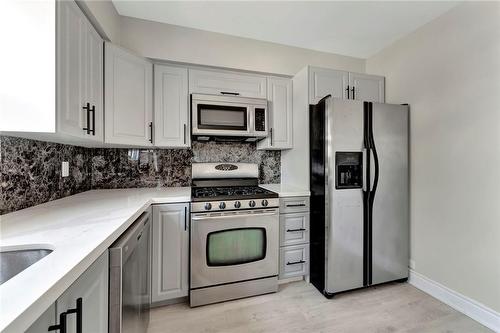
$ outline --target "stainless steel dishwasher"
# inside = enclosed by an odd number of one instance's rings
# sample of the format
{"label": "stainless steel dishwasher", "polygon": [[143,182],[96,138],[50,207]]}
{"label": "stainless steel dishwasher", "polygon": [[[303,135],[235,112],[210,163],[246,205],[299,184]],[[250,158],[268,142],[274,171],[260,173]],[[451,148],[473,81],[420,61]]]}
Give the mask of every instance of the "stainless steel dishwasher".
{"label": "stainless steel dishwasher", "polygon": [[109,278],[109,333],[137,333],[146,332],[149,322],[149,310],[151,302],[150,296],[151,282],[151,253],[150,249],[151,233],[151,212],[148,208],[109,249],[109,261],[110,265]]}

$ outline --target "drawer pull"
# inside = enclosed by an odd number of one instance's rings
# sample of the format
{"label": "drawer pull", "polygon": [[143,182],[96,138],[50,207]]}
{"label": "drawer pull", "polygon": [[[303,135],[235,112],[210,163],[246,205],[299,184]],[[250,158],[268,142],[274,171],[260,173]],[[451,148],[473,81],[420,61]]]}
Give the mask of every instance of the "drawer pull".
{"label": "drawer pull", "polygon": [[289,265],[302,264],[306,262],[303,260],[299,260],[301,261],[291,262],[287,262],[286,265]]}
{"label": "drawer pull", "polygon": [[307,205],[303,203],[301,204],[287,204],[286,207],[304,207]]}
{"label": "drawer pull", "polygon": [[306,231],[306,229],[304,228],[300,228],[298,229],[287,229],[286,232],[297,232]]}

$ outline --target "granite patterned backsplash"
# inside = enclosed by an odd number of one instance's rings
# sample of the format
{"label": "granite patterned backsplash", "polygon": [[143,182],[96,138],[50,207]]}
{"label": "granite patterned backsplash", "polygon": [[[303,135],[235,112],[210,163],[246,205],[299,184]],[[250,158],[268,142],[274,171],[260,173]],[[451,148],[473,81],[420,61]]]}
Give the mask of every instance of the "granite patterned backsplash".
{"label": "granite patterned backsplash", "polygon": [[[171,187],[191,185],[191,162],[249,162],[259,164],[259,183],[280,183],[280,159],[281,155],[279,151],[257,151],[255,143],[235,143],[193,142],[191,149],[156,149],[86,148],[6,136],[0,136],[0,215],[92,189],[132,188],[137,187]],[[69,161],[71,174],[67,177],[61,177],[61,161]]]}

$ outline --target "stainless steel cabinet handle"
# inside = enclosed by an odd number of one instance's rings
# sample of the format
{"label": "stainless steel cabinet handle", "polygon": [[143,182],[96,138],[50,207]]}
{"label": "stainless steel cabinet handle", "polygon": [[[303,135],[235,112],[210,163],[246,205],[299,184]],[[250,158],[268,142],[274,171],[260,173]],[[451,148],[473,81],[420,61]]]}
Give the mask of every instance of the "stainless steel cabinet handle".
{"label": "stainless steel cabinet handle", "polygon": [[209,216],[205,215],[199,216],[195,216],[191,217],[191,220],[194,221],[213,220],[216,219],[226,219],[230,218],[231,219],[245,217],[253,217],[272,216],[277,214],[276,210],[272,212],[268,213],[244,214],[238,214],[232,213],[228,215],[219,215]]}
{"label": "stainless steel cabinet handle", "polygon": [[349,86],[348,84],[346,89],[345,89],[347,93],[347,99],[349,99],[350,95],[349,96],[350,90]]}
{"label": "stainless steel cabinet handle", "polygon": [[87,102],[85,106],[83,108],[86,112],[86,119],[87,125],[82,129],[88,134],[90,134],[91,130],[90,121],[90,111],[91,113],[90,103]]}
{"label": "stainless steel cabinet handle", "polygon": [[149,124],[150,134],[150,138],[149,140],[152,144],[153,142],[153,124],[151,121]]}
{"label": "stainless steel cabinet handle", "polygon": [[270,128],[270,146],[273,146],[273,128]]}
{"label": "stainless steel cabinet handle", "polygon": [[186,144],[186,131],[187,133],[186,128],[187,128],[186,124],[183,124],[183,132],[184,130],[183,135],[183,143]]}
{"label": "stainless steel cabinet handle", "polygon": [[307,205],[303,203],[301,204],[286,204],[286,207],[304,207]]}
{"label": "stainless steel cabinet handle", "polygon": [[184,207],[184,212],[185,216],[184,221],[184,230],[187,231],[187,219],[188,218],[187,214],[188,216],[187,211],[187,207]]}
{"label": "stainless steel cabinet handle", "polygon": [[355,88],[354,86],[351,88],[352,96],[353,101],[355,98]]}
{"label": "stainless steel cabinet handle", "polygon": [[239,96],[240,94],[241,93],[233,92],[229,92],[221,91],[220,93],[223,95],[230,95]]}
{"label": "stainless steel cabinet handle", "polygon": [[306,231],[306,229],[304,228],[300,228],[298,229],[287,229],[286,232],[297,232]]}
{"label": "stainless steel cabinet handle", "polygon": [[287,262],[286,265],[289,265],[302,264],[306,262],[303,260],[299,260],[301,261],[291,262]]}

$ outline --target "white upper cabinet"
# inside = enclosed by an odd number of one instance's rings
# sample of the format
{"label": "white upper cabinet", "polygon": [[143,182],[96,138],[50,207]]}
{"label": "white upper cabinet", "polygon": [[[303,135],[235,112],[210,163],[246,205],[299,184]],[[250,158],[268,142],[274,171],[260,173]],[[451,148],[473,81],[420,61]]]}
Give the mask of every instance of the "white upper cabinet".
{"label": "white upper cabinet", "polygon": [[292,80],[290,79],[275,77],[268,77],[267,82],[268,91],[267,96],[268,96],[269,128],[269,136],[258,142],[258,149],[277,150],[293,148],[293,131],[292,84]]}
{"label": "white upper cabinet", "polygon": [[102,67],[103,59],[102,53],[103,41],[91,25],[74,1],[57,1],[57,91],[57,134],[66,135],[77,138],[102,142],[103,138],[103,119],[102,90],[103,74]]}
{"label": "white upper cabinet", "polygon": [[349,73],[350,100],[351,99],[366,101],[384,103],[385,101],[385,92],[384,77],[374,75],[370,75],[357,73]]}
{"label": "white upper cabinet", "polygon": [[328,95],[330,95],[335,98],[343,99],[347,98],[347,88],[349,76],[349,72],[315,67],[309,67],[309,104],[316,104],[323,98]]}
{"label": "white upper cabinet", "polygon": [[113,44],[105,43],[105,139],[105,143],[121,145],[142,146],[153,146],[153,109],[152,104],[153,94],[152,90],[153,80],[153,67],[149,61]]}
{"label": "white upper cabinet", "polygon": [[258,75],[242,73],[238,73],[225,71],[213,71],[209,70],[189,69],[189,93],[197,93],[219,95],[230,95],[255,98],[266,98],[267,93],[266,88],[266,77]]}
{"label": "white upper cabinet", "polygon": [[188,72],[187,68],[174,67],[154,64],[154,121],[155,125],[154,136],[154,143],[156,147],[183,148],[190,147],[190,140],[188,80]]}

